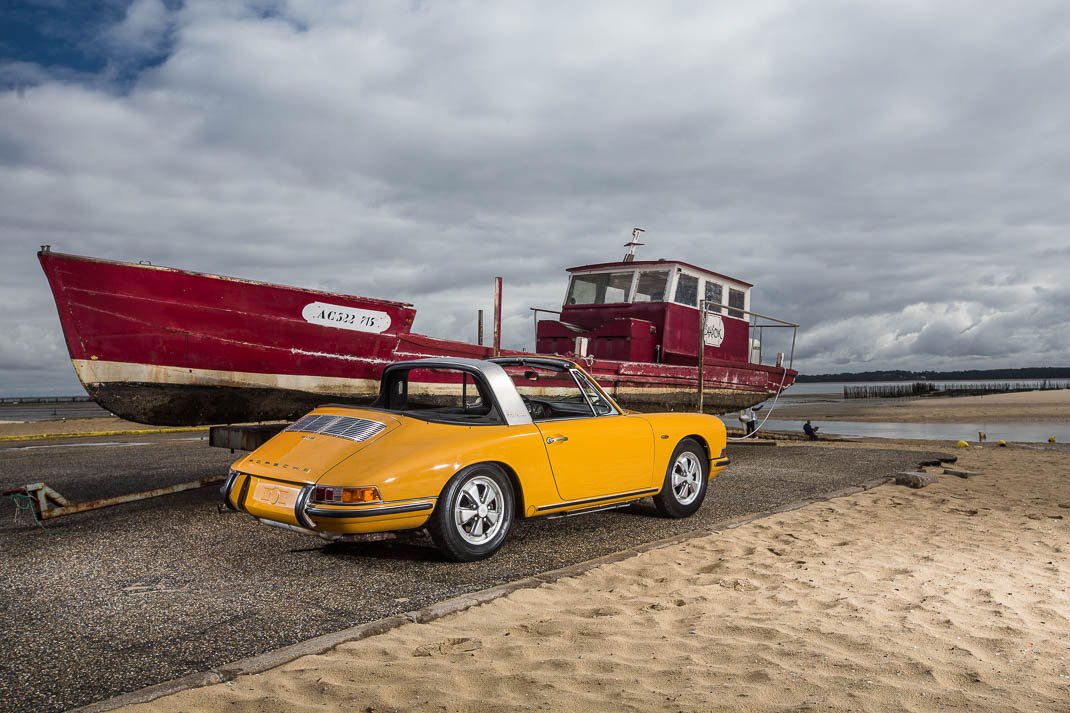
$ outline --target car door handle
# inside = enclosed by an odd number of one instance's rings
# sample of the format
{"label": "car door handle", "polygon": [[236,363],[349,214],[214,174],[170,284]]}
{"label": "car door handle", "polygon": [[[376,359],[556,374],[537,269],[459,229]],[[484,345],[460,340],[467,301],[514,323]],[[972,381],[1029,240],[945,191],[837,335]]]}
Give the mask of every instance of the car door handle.
{"label": "car door handle", "polygon": [[567,436],[555,436],[551,437],[546,437],[546,444],[551,444],[561,442],[565,442],[569,440]]}

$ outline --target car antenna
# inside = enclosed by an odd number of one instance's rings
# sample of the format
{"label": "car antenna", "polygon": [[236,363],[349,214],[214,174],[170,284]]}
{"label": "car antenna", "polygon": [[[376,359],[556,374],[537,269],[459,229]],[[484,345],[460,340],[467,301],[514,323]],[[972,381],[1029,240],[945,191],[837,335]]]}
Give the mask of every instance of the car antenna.
{"label": "car antenna", "polygon": [[644,231],[646,230],[635,226],[632,231],[632,240],[624,245],[629,249],[623,259],[623,262],[631,262],[635,260],[636,247],[644,245],[644,243],[638,241],[638,239]]}

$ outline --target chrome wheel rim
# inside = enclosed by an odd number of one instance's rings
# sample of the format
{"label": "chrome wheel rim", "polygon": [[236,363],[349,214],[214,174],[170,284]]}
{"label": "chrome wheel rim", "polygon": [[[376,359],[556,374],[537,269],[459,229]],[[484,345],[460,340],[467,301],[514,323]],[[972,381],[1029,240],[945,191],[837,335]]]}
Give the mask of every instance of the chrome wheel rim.
{"label": "chrome wheel rim", "polygon": [[671,485],[675,498],[680,505],[687,505],[691,503],[698,497],[701,487],[702,472],[698,457],[689,451],[685,451],[678,456],[673,464],[671,480]]}
{"label": "chrome wheel rim", "polygon": [[504,522],[504,497],[500,486],[491,478],[483,476],[476,476],[462,485],[454,504],[453,517],[457,532],[464,541],[473,545],[482,545],[492,540],[500,531]]}

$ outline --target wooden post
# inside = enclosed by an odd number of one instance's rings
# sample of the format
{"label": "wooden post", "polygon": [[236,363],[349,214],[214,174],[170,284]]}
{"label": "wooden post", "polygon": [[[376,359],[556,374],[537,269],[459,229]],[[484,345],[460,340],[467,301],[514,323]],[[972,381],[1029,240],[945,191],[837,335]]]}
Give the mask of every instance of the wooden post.
{"label": "wooden post", "polygon": [[501,313],[502,301],[502,286],[503,278],[499,276],[495,278],[494,301],[493,349],[493,356],[500,356],[501,336],[501,321],[502,317]]}
{"label": "wooden post", "polygon": [[477,319],[477,344],[481,346],[484,344],[484,331],[483,327],[484,315],[484,310],[479,309]]}
{"label": "wooden post", "polygon": [[700,321],[697,368],[698,374],[698,412],[702,414],[704,406],[704,366],[705,336],[707,317],[706,304],[705,300],[700,300]]}

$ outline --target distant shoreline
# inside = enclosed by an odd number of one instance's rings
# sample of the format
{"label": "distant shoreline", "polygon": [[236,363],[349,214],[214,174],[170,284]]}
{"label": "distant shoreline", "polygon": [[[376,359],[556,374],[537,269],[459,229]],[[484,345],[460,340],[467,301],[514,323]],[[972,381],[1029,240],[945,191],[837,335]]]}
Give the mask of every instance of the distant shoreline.
{"label": "distant shoreline", "polygon": [[796,379],[796,383],[852,382],[899,382],[922,381],[1022,380],[1070,379],[1070,367],[1033,367],[1002,369],[945,371],[923,371],[889,370],[827,374],[799,374]]}
{"label": "distant shoreline", "polygon": [[91,401],[91,399],[87,394],[82,396],[20,396],[0,397],[0,405],[7,405],[55,403],[78,403]]}
{"label": "distant shoreline", "polygon": [[948,398],[857,399],[802,403],[783,402],[777,409],[777,418],[815,419],[870,422],[969,422],[983,420],[1007,422],[1070,422],[1070,390],[1035,391]]}

